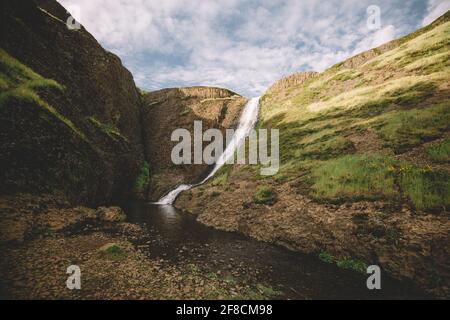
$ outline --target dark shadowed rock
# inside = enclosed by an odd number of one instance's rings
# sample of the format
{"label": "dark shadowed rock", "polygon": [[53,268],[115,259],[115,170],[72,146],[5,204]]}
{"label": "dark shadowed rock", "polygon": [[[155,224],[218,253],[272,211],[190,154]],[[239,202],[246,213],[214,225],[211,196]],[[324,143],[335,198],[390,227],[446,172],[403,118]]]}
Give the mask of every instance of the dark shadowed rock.
{"label": "dark shadowed rock", "polygon": [[[66,11],[57,1],[2,1],[1,20],[1,38],[2,56],[15,59],[22,65],[29,68],[42,78],[56,81],[62,89],[52,90],[40,87],[34,90],[45,103],[46,108],[42,108],[42,103],[37,103],[12,94],[3,102],[0,114],[1,131],[0,138],[0,160],[2,168],[0,192],[7,193],[22,191],[39,193],[62,189],[74,202],[92,204],[118,202],[129,197],[143,160],[143,146],[141,141],[140,108],[141,100],[130,72],[123,67],[119,58],[103,49],[93,37],[83,27],[79,30],[69,30],[64,22],[69,18]],[[7,90],[12,91],[25,83],[11,81]],[[8,74],[13,79],[14,75]]]}

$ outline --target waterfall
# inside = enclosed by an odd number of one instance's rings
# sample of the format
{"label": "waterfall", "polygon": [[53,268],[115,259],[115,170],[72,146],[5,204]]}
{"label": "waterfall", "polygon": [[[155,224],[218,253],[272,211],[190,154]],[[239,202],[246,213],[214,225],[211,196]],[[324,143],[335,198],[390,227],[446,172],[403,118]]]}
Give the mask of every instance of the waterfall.
{"label": "waterfall", "polygon": [[257,120],[259,103],[259,97],[251,99],[245,106],[240,118],[238,126],[231,141],[227,146],[225,150],[217,160],[213,170],[209,173],[207,177],[197,184],[183,184],[171,191],[159,200],[156,204],[165,205],[172,205],[178,195],[182,192],[203,184],[211,178],[227,161],[230,157],[234,156],[235,151],[244,143],[246,137],[249,135]]}

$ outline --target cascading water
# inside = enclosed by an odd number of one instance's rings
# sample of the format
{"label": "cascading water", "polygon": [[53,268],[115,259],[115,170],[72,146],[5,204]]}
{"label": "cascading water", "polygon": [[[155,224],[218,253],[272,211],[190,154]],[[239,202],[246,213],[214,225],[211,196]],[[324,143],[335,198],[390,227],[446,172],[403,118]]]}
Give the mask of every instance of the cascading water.
{"label": "cascading water", "polygon": [[182,192],[203,184],[211,178],[227,161],[230,157],[234,156],[235,151],[239,148],[254,126],[257,120],[259,103],[259,97],[251,99],[246,105],[240,118],[239,123],[231,142],[227,146],[225,150],[217,160],[213,169],[206,178],[197,184],[184,184],[171,191],[157,202],[156,204],[165,205],[172,205],[178,195]]}

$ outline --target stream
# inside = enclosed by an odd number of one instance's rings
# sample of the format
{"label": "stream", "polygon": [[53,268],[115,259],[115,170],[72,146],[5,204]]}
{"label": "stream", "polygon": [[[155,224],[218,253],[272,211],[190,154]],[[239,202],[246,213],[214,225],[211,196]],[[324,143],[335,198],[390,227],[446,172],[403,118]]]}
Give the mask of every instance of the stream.
{"label": "stream", "polygon": [[372,291],[368,290],[366,286],[367,275],[341,269],[334,265],[323,262],[316,256],[302,254],[288,250],[282,247],[257,241],[240,234],[220,231],[203,225],[196,221],[195,217],[180,211],[169,205],[159,205],[135,202],[128,205],[125,209],[129,222],[141,225],[148,231],[148,235],[145,239],[141,239],[145,245],[144,253],[151,259],[160,259],[171,264],[195,265],[204,275],[213,273],[225,279],[232,279],[238,283],[255,285],[259,283],[274,289],[280,292],[276,299],[410,299],[427,298],[427,296],[414,288],[411,284],[397,281],[382,273],[382,290]]}

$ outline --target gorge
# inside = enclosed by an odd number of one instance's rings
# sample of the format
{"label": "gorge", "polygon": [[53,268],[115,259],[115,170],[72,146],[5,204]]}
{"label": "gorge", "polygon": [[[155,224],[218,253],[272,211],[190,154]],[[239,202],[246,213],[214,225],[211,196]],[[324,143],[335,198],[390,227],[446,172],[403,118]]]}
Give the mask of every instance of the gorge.
{"label": "gorge", "polygon": [[[1,9],[0,96],[0,298],[27,299],[375,299],[448,298],[450,293],[450,181],[449,150],[450,114],[450,11],[418,31],[350,58],[321,72],[299,72],[277,81],[258,98],[248,99],[228,89],[201,86],[163,89],[149,92],[139,89],[118,56],[106,51],[86,29],[70,30],[60,21],[67,21],[69,13],[55,0],[4,1]],[[204,130],[216,128],[225,136],[227,129],[237,128],[235,135],[215,164],[173,164],[171,133],[181,127],[193,134],[196,121],[201,121]],[[279,170],[272,176],[261,175],[262,164],[228,164],[226,160],[233,156],[253,128],[279,131]],[[70,264],[80,265],[84,290],[69,291],[65,286],[65,271]],[[378,265],[382,271],[382,291],[366,289],[367,266]]]}
{"label": "gorge", "polygon": [[257,120],[258,113],[259,97],[250,100],[245,106],[240,117],[237,128],[230,141],[228,141],[225,149],[221,154],[216,157],[217,158],[212,170],[201,182],[195,185],[181,185],[171,191],[157,202],[157,204],[166,205],[172,205],[178,195],[182,192],[203,184],[213,177],[218,170],[232,157],[233,157],[236,151],[245,141],[245,139],[253,128]]}

